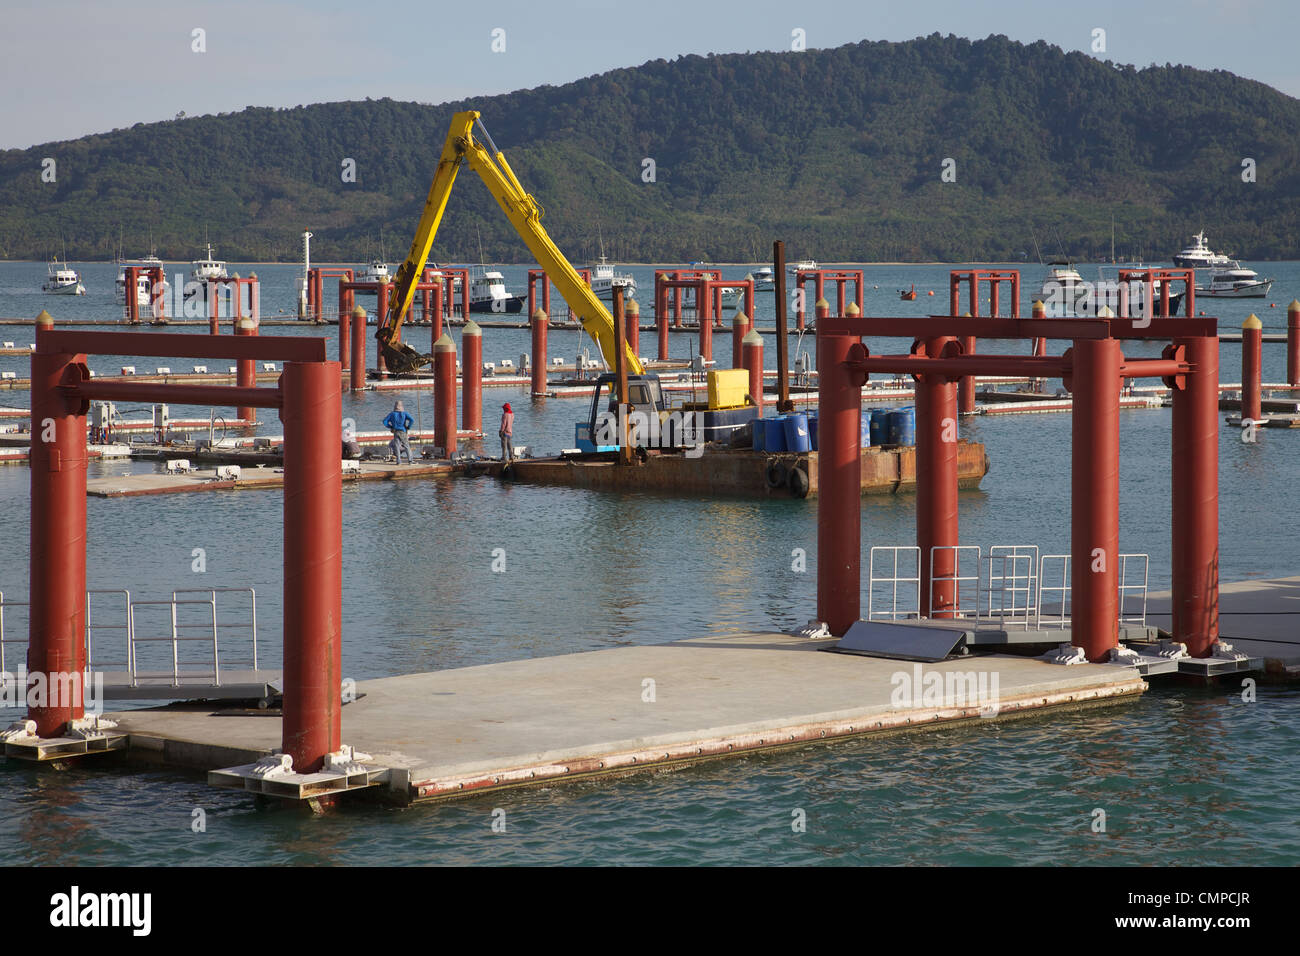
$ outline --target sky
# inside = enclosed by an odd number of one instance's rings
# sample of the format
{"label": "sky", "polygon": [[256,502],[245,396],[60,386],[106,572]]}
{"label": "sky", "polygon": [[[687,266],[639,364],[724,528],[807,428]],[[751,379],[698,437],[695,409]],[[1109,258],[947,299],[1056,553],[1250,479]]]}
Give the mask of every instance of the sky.
{"label": "sky", "polygon": [[238,111],[248,106],[284,107],[371,97],[434,103],[565,82],[611,69],[679,55],[791,49],[800,30],[808,48],[829,48],[866,39],[900,41],[939,32],[975,39],[998,33],[1026,43],[1038,40],[1135,66],[1171,63],[1231,71],[1300,97],[1300,60],[1293,51],[1300,10],[1296,0],[1130,0],[1126,2],[933,0],[802,0],[629,0],[623,3],[594,0],[437,0],[380,2],[280,0],[6,0],[0,11],[0,58],[6,91],[0,103],[0,148],[19,148],[175,117]]}

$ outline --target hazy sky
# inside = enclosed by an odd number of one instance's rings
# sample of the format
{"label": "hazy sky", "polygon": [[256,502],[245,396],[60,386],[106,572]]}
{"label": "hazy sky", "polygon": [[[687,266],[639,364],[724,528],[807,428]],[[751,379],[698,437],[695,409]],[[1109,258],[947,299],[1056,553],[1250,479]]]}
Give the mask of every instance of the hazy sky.
{"label": "hazy sky", "polygon": [[[1088,2],[1056,0],[891,0],[887,2],[756,0],[646,0],[618,3],[589,0],[487,0],[358,2],[354,0],[225,0],[218,2],[159,0],[5,0],[0,16],[5,95],[0,102],[0,148],[22,147],[176,116],[235,111],[250,105],[283,106],[382,96],[431,103],[564,82],[614,68],[680,55],[790,49],[792,30],[803,29],[808,48],[828,48],[864,39],[900,41],[937,32],[975,38],[997,33],[1025,42],[1042,39],[1068,50],[1092,51],[1094,28],[1105,30],[1106,58],[1137,65],[1183,63],[1205,69],[1226,69],[1300,97],[1300,59],[1294,52],[1300,7],[1295,0],[1139,0]],[[504,52],[493,52],[493,30],[504,30]],[[195,29],[203,29],[206,52],[193,52]]]}

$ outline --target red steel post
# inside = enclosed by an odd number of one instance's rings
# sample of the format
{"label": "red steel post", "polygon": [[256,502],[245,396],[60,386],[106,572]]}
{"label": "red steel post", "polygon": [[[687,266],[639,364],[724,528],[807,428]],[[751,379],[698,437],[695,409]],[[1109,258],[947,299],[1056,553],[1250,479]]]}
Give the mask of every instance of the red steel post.
{"label": "red steel post", "polygon": [[1243,424],[1248,420],[1257,424],[1262,418],[1261,386],[1262,368],[1262,323],[1253,313],[1243,322],[1242,329],[1241,383],[1241,416]]}
{"label": "red steel post", "polygon": [[[79,367],[85,368],[86,355],[54,352],[42,343],[43,333],[53,329],[53,319],[43,310],[36,320],[36,350],[31,357],[31,509],[29,547],[29,642],[26,662],[28,702],[27,718],[35,721],[38,737],[59,737],[67,722],[84,717],[82,677],[85,669],[86,535],[87,425],[82,401],[63,396],[58,385],[81,378]],[[137,286],[129,280],[125,290],[128,301],[135,300]],[[34,682],[44,680],[44,692],[38,696]]]}
{"label": "red steel post", "polygon": [[365,309],[357,304],[351,311],[351,353],[350,382],[351,390],[355,392],[365,389],[366,379],[366,361],[367,315]]}
{"label": "red steel post", "polygon": [[1174,339],[1175,346],[1181,345],[1192,369],[1185,377],[1185,388],[1173,390],[1172,424],[1173,444],[1171,483],[1172,501],[1171,575],[1173,640],[1184,643],[1193,657],[1207,657],[1218,637],[1219,545],[1218,423],[1219,341],[1217,337]]}
{"label": "red steel post", "polygon": [[[236,386],[242,388],[252,388],[256,386],[255,360],[251,359],[238,359],[237,364]],[[256,321],[250,317],[241,317],[237,322],[235,334],[241,336],[255,336],[258,332]],[[254,408],[246,406],[236,408],[236,418],[242,422],[252,422],[256,420],[257,413]]]}
{"label": "red steel post", "polygon": [[707,280],[700,280],[695,287],[696,308],[699,325],[699,351],[706,361],[713,360],[712,331],[712,318],[710,308],[710,297]]}
{"label": "red steel post", "polygon": [[341,747],[341,691],[342,525],[340,443],[341,403],[339,363],[327,361],[316,363],[287,362],[281,379],[282,407],[280,414],[285,428],[284,463],[284,614],[282,748],[292,758],[296,773],[319,771],[325,756]]}
{"label": "red steel post", "polygon": [[1293,299],[1288,307],[1287,344],[1287,383],[1294,386],[1300,385],[1300,300]]}
{"label": "red steel post", "polygon": [[743,311],[738,310],[733,317],[732,340],[732,359],[731,368],[743,368],[743,343],[750,328],[749,320]]}
{"label": "red steel post", "polygon": [[1083,649],[1089,661],[1101,662],[1118,643],[1119,447],[1120,369],[1123,357],[1118,339],[1074,340],[1072,350],[1072,460],[1071,573],[1072,643]]}
{"label": "red steel post", "polygon": [[751,327],[744,336],[742,343],[742,365],[749,372],[749,394],[757,405],[759,419],[763,414],[763,340],[761,334],[755,329]]}
{"label": "red steel post", "polygon": [[[434,444],[445,449],[445,454],[450,458],[456,449],[457,436],[456,417],[456,347],[449,335],[444,334],[433,346],[435,381],[434,412]],[[467,381],[470,367],[466,359],[464,366]]]}
{"label": "red steel post", "polygon": [[[674,326],[678,328],[682,327],[682,306],[683,288],[680,286],[675,286],[673,290],[674,296]],[[680,280],[681,276],[680,270],[674,273],[674,280]]]}
{"label": "red steel post", "polygon": [[847,280],[843,278],[836,279],[837,309],[837,315],[841,316],[845,314],[846,300],[846,284]]}
{"label": "red steel post", "polygon": [[532,365],[532,392],[534,396],[547,394],[547,345],[548,315],[539,309],[531,313],[532,349],[531,361]]}
{"label": "red steel post", "polygon": [[656,309],[656,318],[658,338],[657,358],[661,361],[666,361],[669,356],[669,331],[668,296],[666,288],[659,288]]}
{"label": "red steel post", "polygon": [[1000,313],[1000,279],[994,276],[990,281],[990,317],[998,317]]}
{"label": "red steel post", "polygon": [[634,355],[640,356],[639,343],[640,320],[639,311],[639,305],[635,299],[627,299],[624,308],[627,344]]}
{"label": "red steel post", "polygon": [[[377,291],[377,323],[381,325],[387,320],[389,301],[389,282],[380,280]],[[387,369],[383,349],[376,348],[376,366],[380,380],[387,378]]]}
{"label": "red steel post", "polygon": [[858,343],[848,335],[818,334],[817,341],[819,380],[819,430],[817,524],[817,615],[835,636],[842,636],[860,616],[861,566],[861,376],[845,367],[851,349]]}
{"label": "red steel post", "polygon": [[950,275],[950,283],[949,290],[950,298],[949,315],[954,316],[959,315],[960,301],[960,288],[961,280],[958,273],[952,272]]}
{"label": "red steel post", "polygon": [[806,325],[806,295],[804,275],[796,270],[795,279],[795,310],[796,330],[803,331]]}
{"label": "red steel post", "polygon": [[210,282],[203,280],[202,287],[204,291],[204,300],[210,304],[209,334],[216,335],[220,333],[220,307],[221,291],[219,286],[215,286]]}
{"label": "red steel post", "polygon": [[[958,382],[958,409],[960,414],[974,415],[976,404],[976,376],[972,374],[961,377]],[[976,336],[965,336],[960,339],[963,355],[976,355]]]}
{"label": "red steel post", "polygon": [[[462,330],[462,366],[461,383],[462,426],[466,431],[477,432],[482,431],[482,374],[483,370],[482,331],[475,321],[469,320]],[[454,422],[454,404],[452,421]],[[452,390],[454,403],[454,386]]]}
{"label": "red steel post", "polygon": [[[1032,355],[1040,357],[1046,356],[1046,338],[1042,337],[1035,337],[1032,343]],[[1035,300],[1032,305],[1031,314],[1031,319],[1046,319],[1046,308],[1044,303],[1040,300]]]}
{"label": "red steel post", "polygon": [[442,283],[439,279],[436,283],[436,287],[433,299],[433,305],[431,321],[431,345],[441,337],[443,330],[443,300]]}
{"label": "red steel post", "polygon": [[350,316],[347,307],[345,285],[340,280],[338,296],[338,351],[341,371],[348,371],[350,367],[349,359],[350,341]]}
{"label": "red steel post", "polygon": [[[952,548],[959,544],[958,506],[957,385],[942,374],[926,373],[915,386],[916,430],[916,532],[921,561],[921,612],[924,617],[951,618],[957,607],[957,588],[954,580],[957,563],[956,552],[951,550],[934,551],[935,547]],[[940,337],[925,342],[925,354],[938,358],[952,338]]]}

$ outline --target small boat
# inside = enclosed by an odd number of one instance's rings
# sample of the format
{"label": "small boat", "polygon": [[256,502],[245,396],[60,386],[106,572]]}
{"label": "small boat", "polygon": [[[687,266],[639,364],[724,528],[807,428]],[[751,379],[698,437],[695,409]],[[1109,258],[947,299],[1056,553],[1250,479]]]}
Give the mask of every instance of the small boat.
{"label": "small boat", "polygon": [[632,274],[614,272],[614,264],[608,263],[606,256],[602,254],[599,258],[599,262],[589,267],[591,276],[591,287],[593,291],[600,298],[612,301],[614,287],[622,287],[625,300],[632,297],[636,294],[637,284]]}
{"label": "small boat", "polygon": [[214,259],[212,246],[209,241],[206,245],[207,257],[192,261],[190,275],[192,281],[202,283],[212,280],[221,280],[229,278],[226,262]]}
{"label": "small boat", "polygon": [[483,269],[479,274],[471,277],[470,288],[470,312],[475,313],[518,313],[523,310],[525,298],[521,295],[512,295],[507,291],[502,273],[495,270]]}
{"label": "small boat", "polygon": [[1090,293],[1090,287],[1072,263],[1064,259],[1049,261],[1049,274],[1044,278],[1037,297],[1049,308],[1059,314],[1073,313],[1079,309]]}
{"label": "small boat", "polygon": [[390,274],[388,264],[382,259],[372,259],[366,266],[358,270],[356,282],[367,282],[384,283],[390,281]]}
{"label": "small boat", "polygon": [[771,267],[767,266],[763,266],[750,273],[748,277],[753,281],[755,290],[775,288],[775,276]]}
{"label": "small boat", "polygon": [[918,294],[913,284],[909,290],[899,290],[900,299],[904,301],[912,301],[916,299]]}
{"label": "small boat", "polygon": [[[135,260],[118,259],[119,273],[115,281],[115,300],[118,305],[126,305],[126,267],[137,267],[141,269],[165,269],[165,263],[156,256],[152,248],[149,255]],[[146,272],[137,273],[137,283],[136,297],[138,307],[148,307],[151,303],[150,277]]]}
{"label": "small boat", "polygon": [[814,271],[820,268],[818,263],[814,260],[801,260],[789,266],[787,271],[792,275],[796,275],[799,271]]}
{"label": "small boat", "polygon": [[1175,266],[1186,268],[1218,268],[1230,266],[1234,263],[1228,256],[1212,252],[1203,230],[1193,236],[1192,244],[1179,252],[1173,259]]}
{"label": "small boat", "polygon": [[1226,298],[1265,298],[1275,280],[1271,278],[1260,279],[1254,270],[1241,267],[1239,263],[1234,262],[1231,269],[1214,273],[1208,286],[1196,288],[1197,295]]}
{"label": "small boat", "polygon": [[57,258],[49,262],[47,281],[42,286],[42,291],[48,294],[77,295],[84,295],[86,290],[78,272],[69,268],[65,260],[60,268]]}

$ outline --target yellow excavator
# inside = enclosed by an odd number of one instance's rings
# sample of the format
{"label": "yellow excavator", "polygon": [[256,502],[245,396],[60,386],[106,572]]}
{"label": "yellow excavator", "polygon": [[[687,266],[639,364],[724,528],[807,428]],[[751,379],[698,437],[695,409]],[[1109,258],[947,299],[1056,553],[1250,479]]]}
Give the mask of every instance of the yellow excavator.
{"label": "yellow excavator", "polygon": [[[466,164],[479,175],[535,258],[601,352],[609,369],[615,367],[616,346],[614,322],[603,304],[552,241],[540,222],[545,210],[523,187],[484,127],[476,110],[455,113],[409,253],[396,275],[388,312],[375,333],[387,367],[393,373],[411,372],[431,362],[431,358],[401,340],[401,327],[410,309],[416,286],[427,260],[460,166]],[[640,376],[644,370],[638,357],[627,347],[625,359],[628,373]]]}

